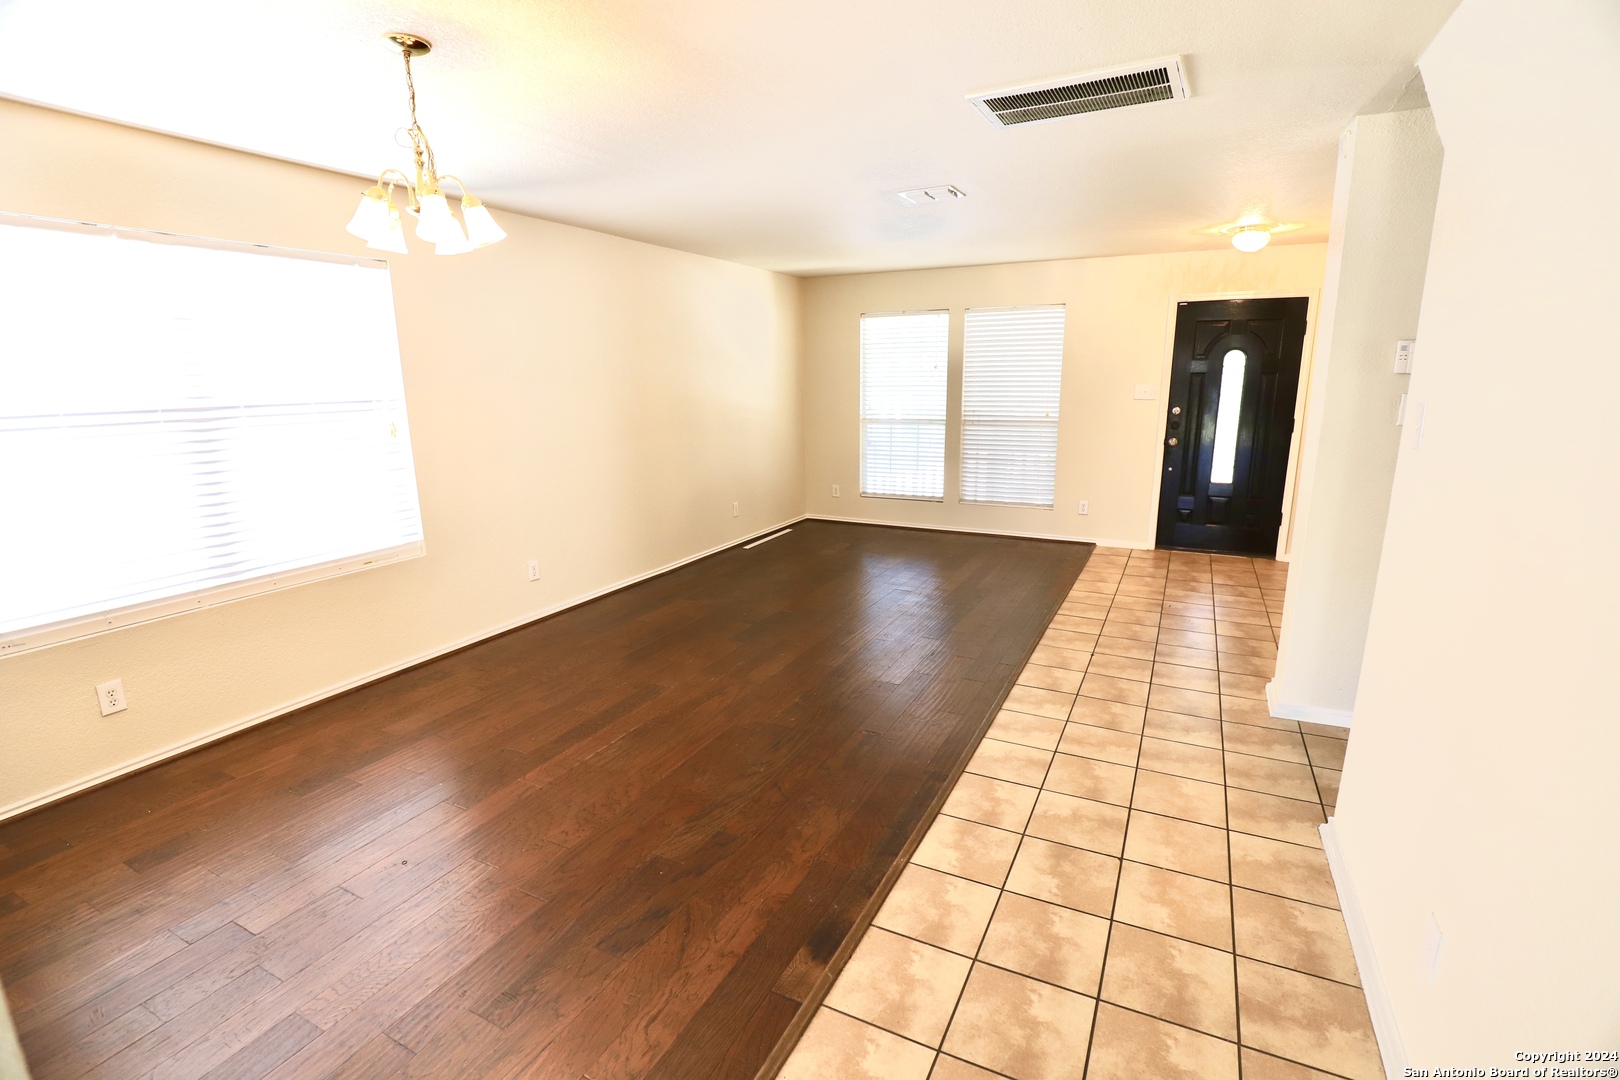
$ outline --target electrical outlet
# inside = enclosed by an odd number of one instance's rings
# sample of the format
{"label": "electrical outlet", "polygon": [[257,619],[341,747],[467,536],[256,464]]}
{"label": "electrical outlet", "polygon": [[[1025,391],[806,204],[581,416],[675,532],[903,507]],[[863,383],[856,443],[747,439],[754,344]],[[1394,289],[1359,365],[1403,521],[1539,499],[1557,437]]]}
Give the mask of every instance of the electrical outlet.
{"label": "electrical outlet", "polygon": [[739,516],[739,510],[740,504],[735,501],[731,505],[731,515],[735,517]]}
{"label": "electrical outlet", "polygon": [[531,582],[540,580],[540,563],[538,559],[532,559],[528,561],[528,578]]}
{"label": "electrical outlet", "polygon": [[1152,400],[1156,398],[1156,386],[1151,384],[1136,384],[1134,390],[1134,400]]}
{"label": "electrical outlet", "polygon": [[127,708],[127,702],[120,678],[98,685],[96,689],[101,715],[106,716],[123,711]]}
{"label": "electrical outlet", "polygon": [[834,484],[831,489],[832,497],[836,498],[840,497],[840,485]]}
{"label": "electrical outlet", "polygon": [[1077,514],[1082,515],[1089,515],[1089,500],[1079,500],[1077,508]]}

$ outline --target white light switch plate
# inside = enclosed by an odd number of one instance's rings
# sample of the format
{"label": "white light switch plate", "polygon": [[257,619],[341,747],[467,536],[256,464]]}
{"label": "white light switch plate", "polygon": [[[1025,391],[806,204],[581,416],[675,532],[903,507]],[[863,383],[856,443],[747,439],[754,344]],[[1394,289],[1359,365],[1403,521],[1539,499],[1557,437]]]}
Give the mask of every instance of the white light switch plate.
{"label": "white light switch plate", "polygon": [[1156,398],[1156,386],[1151,384],[1136,384],[1134,391],[1134,400],[1152,400]]}
{"label": "white light switch plate", "polygon": [[1415,345],[1414,340],[1398,340],[1394,368],[1394,374],[1410,374],[1412,370],[1413,356]]}

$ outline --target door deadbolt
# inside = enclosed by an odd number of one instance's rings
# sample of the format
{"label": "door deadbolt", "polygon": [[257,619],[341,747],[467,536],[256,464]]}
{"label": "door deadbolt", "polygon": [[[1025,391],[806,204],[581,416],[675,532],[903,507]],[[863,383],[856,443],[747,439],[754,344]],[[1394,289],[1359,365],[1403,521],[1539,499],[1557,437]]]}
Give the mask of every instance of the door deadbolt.
{"label": "door deadbolt", "polygon": [[1180,415],[1181,411],[1181,407],[1177,406],[1172,408],[1171,413],[1173,415]]}
{"label": "door deadbolt", "polygon": [[1173,446],[1171,447],[1178,445],[1178,439],[1174,437],[1168,438],[1168,445]]}

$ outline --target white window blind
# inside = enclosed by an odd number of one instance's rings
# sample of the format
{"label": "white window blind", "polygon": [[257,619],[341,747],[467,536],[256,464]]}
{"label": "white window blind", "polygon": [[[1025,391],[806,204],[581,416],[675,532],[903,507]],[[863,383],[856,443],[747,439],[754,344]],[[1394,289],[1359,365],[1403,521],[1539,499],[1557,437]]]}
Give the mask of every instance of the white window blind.
{"label": "white window blind", "polygon": [[962,501],[1053,507],[1065,310],[1062,305],[967,310],[964,329],[962,427]]}
{"label": "white window blind", "polygon": [[0,654],[420,553],[422,532],[404,401],[389,273],[384,263],[0,215]]}
{"label": "white window blind", "polygon": [[936,312],[862,315],[861,320],[861,493],[867,495],[942,500],[944,492],[944,460],[949,312]]}

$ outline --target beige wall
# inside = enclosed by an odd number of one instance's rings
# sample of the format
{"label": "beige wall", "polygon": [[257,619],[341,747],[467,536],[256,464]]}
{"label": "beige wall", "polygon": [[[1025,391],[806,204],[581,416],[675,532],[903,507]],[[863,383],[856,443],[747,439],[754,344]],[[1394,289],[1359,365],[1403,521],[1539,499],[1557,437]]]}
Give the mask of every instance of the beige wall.
{"label": "beige wall", "polygon": [[[1310,296],[1312,324],[1326,256],[1324,245],[1278,245],[1254,255],[1220,251],[995,265],[808,279],[803,288],[804,413],[806,508],[811,515],[1091,540],[1114,545],[1152,547],[1154,536],[1161,433],[1176,300],[1238,295]],[[960,367],[963,310],[969,307],[1047,304],[1067,304],[1055,509],[1050,510],[959,503]],[[860,497],[859,493],[859,316],[864,312],[946,308],[952,313],[944,503]],[[1155,400],[1133,399],[1136,384],[1153,385]],[[1089,517],[1075,512],[1081,498],[1090,501]]]}
{"label": "beige wall", "polygon": [[1443,153],[1430,109],[1358,117],[1342,139],[1320,319],[1301,450],[1289,579],[1275,677],[1268,689],[1273,714],[1304,720],[1348,725],[1353,709],[1400,438],[1395,416],[1410,376],[1393,373],[1396,342],[1415,338]]}
{"label": "beige wall", "polygon": [[[1421,62],[1445,156],[1419,327],[1411,400],[1427,405],[1420,448],[1412,409],[1400,452],[1335,828],[1407,1058],[1418,1067],[1511,1067],[1516,1051],[1620,1049],[1620,598],[1620,504],[1612,495],[1613,403],[1620,400],[1620,352],[1614,321],[1620,285],[1620,141],[1614,137],[1620,90],[1620,8],[1610,0],[1464,0]],[[1432,915],[1444,937],[1432,978],[1424,963],[1424,930]]]}
{"label": "beige wall", "polygon": [[[426,537],[426,557],[0,660],[0,815],[500,628],[799,515],[802,501],[797,344],[799,283],[792,278],[511,214],[499,215],[511,239],[489,250],[443,260],[425,252],[391,260]],[[334,174],[7,102],[0,102],[1,210],[357,254],[364,248],[342,230],[364,183]],[[129,711],[100,718],[92,687],[122,677]],[[527,581],[528,559],[542,559],[542,582]]]}

